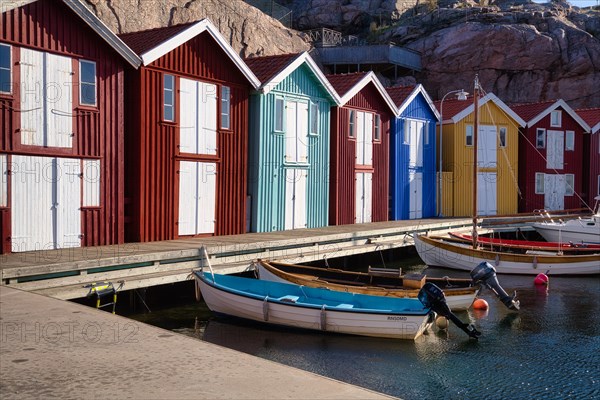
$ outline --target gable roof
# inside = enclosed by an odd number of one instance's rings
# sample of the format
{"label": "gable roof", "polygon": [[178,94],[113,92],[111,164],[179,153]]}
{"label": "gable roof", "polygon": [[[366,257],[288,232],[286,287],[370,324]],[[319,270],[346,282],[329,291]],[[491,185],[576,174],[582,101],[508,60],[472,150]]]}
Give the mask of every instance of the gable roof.
{"label": "gable roof", "polygon": [[559,108],[561,108],[569,114],[586,132],[590,130],[589,126],[564,100],[560,99],[555,101],[548,101],[536,103],[519,104],[509,107],[514,111],[525,121],[527,122],[527,127],[531,127],[553,111]]}
{"label": "gable roof", "polygon": [[600,108],[592,108],[588,109],[579,109],[575,111],[586,123],[590,127],[590,131],[592,134],[600,132]]}
{"label": "gable roof", "polygon": [[[461,100],[455,99],[445,100],[442,107],[439,100],[435,102],[436,107],[439,106],[442,108],[442,124],[447,123],[457,123],[469,115],[474,112],[474,96],[470,95],[466,100]],[[522,127],[526,126],[526,122],[500,99],[492,93],[488,93],[479,99],[479,108],[480,108],[490,101],[500,108],[505,114],[516,121]]]}
{"label": "gable roof", "polygon": [[[112,48],[125,60],[132,66],[137,69],[141,63],[141,59],[113,32],[89,9],[78,0],[62,0],[63,3],[76,14]],[[18,8],[37,1],[45,1],[43,0],[18,0],[9,2],[1,7],[2,13],[7,12],[13,9]]]}
{"label": "gable roof", "polygon": [[440,120],[441,116],[430,97],[422,85],[419,84],[415,86],[405,86],[391,87],[386,89],[398,109],[398,114],[399,116],[420,93],[422,95],[434,114],[437,120]]}
{"label": "gable roof", "polygon": [[267,94],[289,75],[303,64],[306,64],[314,75],[337,105],[341,103],[340,97],[331,84],[309,54],[306,52],[295,54],[287,54],[275,56],[270,56],[258,57],[246,59],[246,62],[253,72],[260,77],[261,84],[259,89],[263,94]]}
{"label": "gable roof", "polygon": [[215,26],[207,19],[202,20],[190,23],[161,28],[153,29],[120,35],[121,38],[133,48],[140,57],[144,66],[146,66],[193,38],[204,32],[208,32],[221,48],[238,68],[255,89],[260,86],[260,82],[243,60],[224,38]]}
{"label": "gable roof", "polygon": [[332,74],[326,75],[326,77],[340,97],[341,105],[345,104],[370,83],[372,83],[380,94],[387,105],[394,115],[398,115],[398,110],[395,104],[373,71],[368,72],[363,72],[344,74]]}

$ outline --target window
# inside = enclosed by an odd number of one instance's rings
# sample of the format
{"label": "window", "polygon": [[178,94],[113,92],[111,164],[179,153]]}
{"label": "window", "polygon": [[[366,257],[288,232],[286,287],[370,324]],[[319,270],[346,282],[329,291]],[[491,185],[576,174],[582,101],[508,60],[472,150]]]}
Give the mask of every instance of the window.
{"label": "window", "polygon": [[0,44],[0,93],[11,93],[11,46],[3,44]]}
{"label": "window", "polygon": [[411,124],[409,120],[407,119],[406,118],[404,125],[403,144],[410,144],[410,134]]}
{"label": "window", "polygon": [[381,122],[380,115],[376,114],[374,116],[374,140],[376,141],[380,141],[381,139]]}
{"label": "window", "polygon": [[506,143],[507,137],[506,139],[507,132],[507,128],[505,127],[501,127],[499,130],[499,137],[500,147],[506,147]]}
{"label": "window", "polygon": [[536,148],[545,148],[546,146],[546,133],[545,129],[541,128],[538,128],[536,132]]}
{"label": "window", "polygon": [[311,103],[310,106],[310,129],[309,133],[312,134],[318,134],[318,127],[319,108],[317,103]]}
{"label": "window", "polygon": [[535,176],[535,193],[538,194],[544,194],[545,192],[545,185],[544,187],[545,181],[545,174],[543,173],[536,173]]}
{"label": "window", "polygon": [[349,137],[352,138],[356,138],[356,134],[355,117],[355,112],[354,110],[350,110],[349,117]]}
{"label": "window", "polygon": [[173,75],[164,74],[164,79],[164,120],[167,121],[173,122],[175,113],[174,108],[174,101],[175,97],[174,92],[175,80]]}
{"label": "window", "polygon": [[568,196],[573,196],[574,194],[574,175],[572,174],[565,174],[565,195]]}
{"label": "window", "polygon": [[574,144],[575,146],[574,139],[574,131],[566,131],[565,148],[566,151],[574,151]]}
{"label": "window", "polygon": [[231,98],[230,87],[226,86],[222,86],[221,89],[221,129],[230,129],[231,125],[230,119],[230,115],[231,111],[230,110]]}
{"label": "window", "polygon": [[80,60],[80,104],[92,106],[96,106],[96,64],[95,62]]}
{"label": "window", "polygon": [[560,127],[561,125],[561,121],[562,113],[560,110],[556,110],[551,112],[551,126],[554,127]]}
{"label": "window", "polygon": [[279,132],[283,132],[284,130],[283,123],[284,103],[284,99],[282,98],[276,98],[275,101],[275,125],[274,127],[275,131]]}
{"label": "window", "polygon": [[427,123],[426,121],[423,134],[424,136],[424,145],[429,145],[430,128],[429,130],[430,125],[428,121]]}
{"label": "window", "polygon": [[471,125],[467,125],[466,128],[466,146],[473,146],[473,126]]}

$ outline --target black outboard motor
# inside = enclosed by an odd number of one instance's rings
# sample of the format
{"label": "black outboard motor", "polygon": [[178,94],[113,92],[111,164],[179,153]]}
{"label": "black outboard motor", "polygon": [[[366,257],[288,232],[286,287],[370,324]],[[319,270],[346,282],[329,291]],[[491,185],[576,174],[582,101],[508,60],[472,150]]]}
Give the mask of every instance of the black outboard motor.
{"label": "black outboard motor", "polygon": [[437,286],[430,282],[426,282],[419,292],[418,298],[424,306],[449,319],[471,337],[477,339],[481,334],[473,325],[464,323],[455,315],[451,311],[447,305],[444,292]]}
{"label": "black outboard motor", "polygon": [[497,279],[496,270],[489,262],[482,262],[470,272],[470,276],[475,284],[482,283],[494,293],[504,304],[507,308],[514,310],[520,310],[520,302],[516,298],[516,290],[510,297],[500,285]]}

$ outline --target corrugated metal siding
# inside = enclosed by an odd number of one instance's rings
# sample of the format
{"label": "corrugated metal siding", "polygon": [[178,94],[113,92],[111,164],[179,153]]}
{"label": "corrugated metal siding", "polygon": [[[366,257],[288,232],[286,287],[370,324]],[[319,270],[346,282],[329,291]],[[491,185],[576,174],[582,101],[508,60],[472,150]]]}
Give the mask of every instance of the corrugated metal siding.
{"label": "corrugated metal siding", "polygon": [[[204,33],[180,46],[157,60],[148,67],[143,67],[138,71],[128,70],[128,89],[131,93],[131,123],[127,132],[133,139],[128,141],[127,148],[131,158],[131,175],[128,179],[135,191],[128,191],[127,196],[131,201],[127,216],[127,240],[143,241],[166,240],[178,237],[177,227],[179,198],[179,161],[217,162],[217,169],[215,225],[215,235],[239,234],[245,232],[247,181],[248,125],[248,105],[249,85],[243,76],[208,33]],[[169,73],[179,77],[229,86],[231,90],[231,129],[217,131],[217,156],[191,155],[181,155],[178,145],[180,140],[179,100],[176,95],[176,121],[172,123],[162,122],[163,73]],[[220,96],[217,108],[217,121],[220,127]],[[138,106],[141,110],[136,114]]]}
{"label": "corrugated metal siding", "polygon": [[356,213],[356,140],[348,137],[348,126],[350,109],[369,112],[380,115],[381,123],[381,142],[373,141],[372,209],[371,214],[372,222],[388,221],[389,185],[389,143],[391,111],[373,84],[369,84],[360,91],[341,108],[335,107],[332,113],[336,118],[335,123],[332,127],[332,142],[331,157],[332,161],[330,203],[332,207],[329,220],[331,224],[350,224],[355,223]]}
{"label": "corrugated metal siding", "polygon": [[[535,173],[560,174],[575,174],[575,192],[581,196],[584,192],[584,181],[587,177],[584,173],[584,155],[590,147],[584,146],[584,134],[582,129],[572,117],[564,111],[562,111],[562,127],[550,127],[550,113],[533,126],[526,128],[523,135],[519,135],[519,164],[527,167],[519,169],[519,186],[522,192],[519,201],[519,212],[531,212],[535,210],[544,208],[545,194],[535,194]],[[541,149],[536,149],[536,133],[538,128],[561,131],[566,135],[566,130],[575,131],[575,144],[574,151],[564,151],[564,169],[558,170],[548,169],[546,164],[547,148]],[[569,209],[583,207],[582,202],[578,196],[564,196],[564,208]]]}
{"label": "corrugated metal siding", "polygon": [[309,137],[309,164],[308,168],[307,187],[307,228],[326,226],[328,221],[329,156],[330,104],[323,89],[309,71],[308,67],[303,65],[293,72],[266,95],[256,94],[252,96],[250,117],[251,121],[249,163],[251,172],[248,189],[252,199],[251,231],[266,232],[285,229],[285,185],[286,169],[291,167],[284,167],[285,141],[285,133],[274,133],[274,110],[276,97],[290,97],[319,102],[319,135]]}
{"label": "corrugated metal siding", "polygon": [[[517,212],[518,189],[518,127],[515,121],[506,116],[493,102],[488,102],[480,107],[479,118],[479,125],[493,125],[507,128],[507,138],[506,157],[498,145],[497,152],[497,168],[480,168],[479,172],[497,172],[497,210],[499,215],[506,214],[513,214]],[[443,142],[444,170],[453,173],[454,210],[452,216],[471,216],[472,212],[473,147],[465,145],[465,131],[467,125],[473,125],[473,113],[455,124],[444,126],[444,138]],[[446,132],[452,133],[446,137]]]}
{"label": "corrugated metal siding", "polygon": [[[123,198],[124,179],[123,164],[123,134],[124,118],[123,109],[124,61],[89,28],[69,9],[57,1],[38,1],[2,14],[2,23],[0,27],[0,41],[11,44],[17,62],[20,45],[73,58],[74,81],[78,80],[78,58],[95,61],[97,70],[97,108],[74,109],[73,128],[73,148],[46,148],[21,145],[20,124],[20,114],[9,109],[19,109],[20,93],[16,90],[11,99],[0,99],[0,124],[2,131],[0,146],[2,151],[28,154],[66,156],[74,158],[91,158],[101,160],[102,169],[101,184],[101,207],[97,209],[82,209],[83,246],[123,243],[124,239]],[[20,82],[20,69],[16,64],[13,68],[13,82]],[[72,94],[75,103],[79,99],[76,84]],[[2,236],[10,236],[3,228]]]}
{"label": "corrugated metal siding", "polygon": [[[409,219],[410,198],[409,193],[410,189],[409,178],[410,172],[417,172],[422,173],[422,202],[421,209],[423,218],[431,217],[436,215],[436,200],[437,186],[436,159],[437,155],[435,135],[436,129],[436,119],[428,104],[422,95],[418,95],[405,109],[400,117],[396,118],[392,126],[393,131],[390,142],[390,193],[391,197],[390,216],[393,220]],[[429,122],[429,145],[423,145],[423,167],[409,169],[409,158],[410,146],[403,143],[406,118]]]}

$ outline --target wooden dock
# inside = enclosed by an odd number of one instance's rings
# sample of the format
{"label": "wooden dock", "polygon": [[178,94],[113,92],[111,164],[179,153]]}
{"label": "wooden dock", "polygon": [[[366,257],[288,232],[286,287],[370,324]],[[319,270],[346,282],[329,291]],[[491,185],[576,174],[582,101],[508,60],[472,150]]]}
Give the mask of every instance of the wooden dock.
{"label": "wooden dock", "polygon": [[84,286],[94,282],[112,282],[116,287],[122,284],[121,290],[129,290],[189,280],[192,271],[204,265],[205,260],[200,250],[202,246],[206,247],[213,270],[223,273],[235,273],[247,270],[255,259],[277,259],[292,262],[309,262],[391,249],[413,245],[413,234],[435,231],[441,233],[470,226],[472,220],[454,218],[383,222],[264,233],[251,233],[239,235],[196,238],[156,242],[38,251],[0,255],[0,272],[2,285],[35,292],[62,299],[84,298],[90,290]]}

